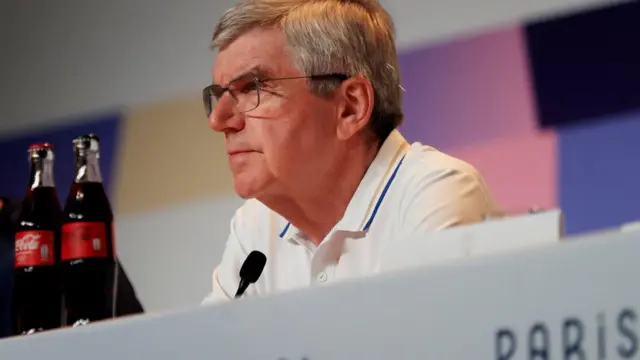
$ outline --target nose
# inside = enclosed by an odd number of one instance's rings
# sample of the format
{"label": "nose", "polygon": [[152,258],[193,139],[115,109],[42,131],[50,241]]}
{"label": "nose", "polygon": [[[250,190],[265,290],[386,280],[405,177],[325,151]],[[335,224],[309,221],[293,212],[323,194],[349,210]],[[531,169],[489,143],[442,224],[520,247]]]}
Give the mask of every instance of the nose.
{"label": "nose", "polygon": [[235,105],[235,101],[227,94],[220,99],[214,107],[209,117],[209,124],[210,128],[217,132],[225,133],[228,132],[236,132],[243,129],[245,123],[243,114],[239,113]]}

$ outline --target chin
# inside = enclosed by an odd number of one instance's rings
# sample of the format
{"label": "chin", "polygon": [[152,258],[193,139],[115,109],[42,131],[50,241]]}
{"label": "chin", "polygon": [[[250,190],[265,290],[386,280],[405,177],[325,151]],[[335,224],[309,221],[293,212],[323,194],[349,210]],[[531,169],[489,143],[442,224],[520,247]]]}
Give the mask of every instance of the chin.
{"label": "chin", "polygon": [[255,196],[253,194],[240,192],[236,191],[236,193],[241,199],[245,200],[249,200],[255,198]]}
{"label": "chin", "polygon": [[260,188],[255,186],[256,184],[247,183],[242,181],[234,181],[234,188],[237,195],[241,198],[246,200],[254,198],[261,193]]}
{"label": "chin", "polygon": [[270,188],[272,187],[274,180],[271,176],[265,176],[259,173],[243,173],[234,175],[234,188],[237,195],[243,199],[252,199],[263,195],[267,192],[270,192]]}
{"label": "chin", "polygon": [[235,189],[236,194],[241,198],[245,200],[251,199],[255,197],[255,194],[247,189],[239,187],[236,186]]}

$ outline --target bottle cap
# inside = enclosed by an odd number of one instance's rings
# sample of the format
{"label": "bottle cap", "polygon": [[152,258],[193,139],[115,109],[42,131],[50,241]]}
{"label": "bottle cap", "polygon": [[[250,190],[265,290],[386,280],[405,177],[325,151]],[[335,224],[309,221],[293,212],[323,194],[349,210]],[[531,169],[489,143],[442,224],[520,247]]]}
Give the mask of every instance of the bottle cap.
{"label": "bottle cap", "polygon": [[54,156],[54,148],[52,144],[46,143],[35,143],[30,145],[28,151],[30,159],[38,159],[53,160]]}
{"label": "bottle cap", "polygon": [[49,143],[35,143],[31,145],[30,146],[28,150],[30,152],[40,150],[54,150],[54,146]]}
{"label": "bottle cap", "polygon": [[100,140],[98,136],[92,133],[90,134],[86,134],[75,137],[73,141],[74,148],[80,150],[80,149],[98,152],[99,148],[99,144]]}

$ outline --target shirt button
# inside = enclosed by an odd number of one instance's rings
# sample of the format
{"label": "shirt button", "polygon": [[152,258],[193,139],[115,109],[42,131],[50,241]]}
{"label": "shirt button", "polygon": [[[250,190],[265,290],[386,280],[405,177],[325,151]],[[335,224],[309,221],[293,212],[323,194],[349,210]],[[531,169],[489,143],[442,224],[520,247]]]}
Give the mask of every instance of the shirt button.
{"label": "shirt button", "polygon": [[317,280],[321,282],[325,282],[326,281],[328,277],[326,273],[324,271],[317,274]]}

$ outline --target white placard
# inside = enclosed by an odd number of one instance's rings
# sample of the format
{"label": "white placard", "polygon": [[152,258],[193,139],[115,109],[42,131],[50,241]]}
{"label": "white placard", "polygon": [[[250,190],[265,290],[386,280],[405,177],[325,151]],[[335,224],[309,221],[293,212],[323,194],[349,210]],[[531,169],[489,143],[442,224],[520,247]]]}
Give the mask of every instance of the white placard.
{"label": "white placard", "polygon": [[489,220],[484,222],[455,227],[430,234],[408,239],[398,239],[399,241],[388,242],[389,246],[382,251],[381,271],[385,271],[419,267],[425,267],[449,262],[512,251],[523,251],[532,247],[559,243],[564,233],[563,215],[559,208],[542,212]]}

